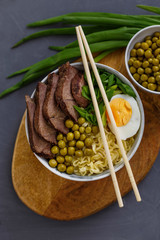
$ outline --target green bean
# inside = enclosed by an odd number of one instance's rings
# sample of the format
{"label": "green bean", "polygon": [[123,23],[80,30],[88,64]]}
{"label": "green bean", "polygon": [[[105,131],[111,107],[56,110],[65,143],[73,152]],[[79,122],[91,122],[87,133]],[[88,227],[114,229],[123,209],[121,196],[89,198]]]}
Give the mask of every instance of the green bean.
{"label": "green bean", "polygon": [[29,66],[21,70],[17,71],[12,74],[11,74],[6,78],[11,78],[15,76],[19,75],[26,72],[30,69],[32,65],[30,66]]}
{"label": "green bean", "polygon": [[[47,74],[68,60],[75,58],[80,56],[80,51],[78,46],[77,48],[67,49],[58,53],[55,55],[45,59],[31,66],[30,70],[26,73],[20,82],[10,88],[5,90],[0,94],[0,98],[1,98],[10,93],[32,82],[38,78],[42,77],[42,76]],[[91,44],[90,47],[91,51],[94,52],[103,51],[108,49],[109,50],[114,48],[125,47],[128,43],[128,41],[104,41],[106,42],[95,43]]]}
{"label": "green bean", "polygon": [[155,16],[151,16],[147,15],[143,16],[144,15],[133,15],[117,14],[111,13],[93,12],[74,12],[76,13],[72,13],[59,16],[46,19],[34,22],[27,25],[29,27],[36,27],[48,25],[60,22],[62,22],[64,17],[69,16],[78,16],[95,17],[107,17],[112,18],[127,19],[136,18],[141,19],[139,18],[143,19],[144,17],[155,18]]}
{"label": "green bean", "polygon": [[160,8],[159,7],[155,7],[143,5],[136,5],[136,7],[140,8],[147,11],[157,13],[155,14],[160,14]]}
{"label": "green bean", "polygon": [[[26,76],[30,75],[31,73],[39,71],[41,69],[45,69],[45,68],[53,66],[63,59],[67,60],[66,61],[72,58],[79,57],[80,55],[79,47],[75,47],[77,48],[66,49],[53,56],[43,60],[35,64],[25,75]],[[107,50],[120,47],[123,47],[127,45],[128,41],[103,41],[105,42],[101,42],[90,44],[90,47],[92,52],[96,52],[100,51]]]}
{"label": "green bean", "polygon": [[[140,28],[133,28],[121,27],[121,28],[109,30],[95,32],[88,35],[86,35],[87,40],[89,44],[92,43],[109,40],[130,40],[134,33],[135,34],[138,30],[139,32]],[[62,47],[52,46],[51,45],[50,49],[55,50],[64,50],[64,49],[78,46],[78,42],[77,40],[67,45]]]}
{"label": "green bean", "polygon": [[94,58],[94,61],[97,63],[98,62],[106,56],[112,52],[116,50],[117,49],[110,49],[112,50],[108,50],[101,53],[97,56]]}
{"label": "green bean", "polygon": [[[14,44],[12,48],[14,48],[30,40],[42,37],[56,35],[74,35],[76,33],[75,28],[76,27],[71,27],[69,28],[59,28],[49,29],[37,32],[30,35],[22,39],[15,44]],[[100,29],[104,30],[105,29],[104,27],[96,26],[85,26],[83,27],[85,34],[89,34],[90,33],[99,31]]]}
{"label": "green bean", "polygon": [[102,24],[106,24],[112,26],[125,26],[134,27],[136,26],[140,27],[144,27],[158,23],[159,23],[159,20],[152,19],[146,18],[148,19],[144,18],[136,19],[137,18],[129,19],[121,19],[105,17],[77,17],[67,16],[62,18],[65,23],[80,24],[97,24],[101,25]]}

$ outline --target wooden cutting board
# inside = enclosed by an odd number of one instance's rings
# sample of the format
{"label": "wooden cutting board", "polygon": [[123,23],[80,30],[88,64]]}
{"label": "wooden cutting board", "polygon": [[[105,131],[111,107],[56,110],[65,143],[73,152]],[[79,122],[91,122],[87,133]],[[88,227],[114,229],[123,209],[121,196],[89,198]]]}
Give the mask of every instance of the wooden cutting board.
{"label": "wooden cutting board", "polygon": [[[31,209],[37,213],[43,216],[59,220],[70,220],[82,218],[97,212],[116,201],[116,198],[112,182],[111,177],[96,181],[90,182],[78,182],[66,180],[55,175],[45,168],[36,158],[32,152],[26,138],[25,129],[25,115],[24,113],[17,136],[14,151],[12,165],[12,179],[14,188],[21,201]],[[142,92],[138,89],[140,95],[144,106],[146,120],[144,134],[142,141],[138,150],[130,162],[137,184],[144,178],[151,168],[156,158],[159,151],[160,145],[160,96],[155,96]],[[126,71],[124,61],[124,49],[115,52],[104,58],[101,63],[108,65],[116,69],[129,78]],[[124,166],[120,171],[117,172],[117,176],[122,196],[123,196],[131,190],[131,185]]]}

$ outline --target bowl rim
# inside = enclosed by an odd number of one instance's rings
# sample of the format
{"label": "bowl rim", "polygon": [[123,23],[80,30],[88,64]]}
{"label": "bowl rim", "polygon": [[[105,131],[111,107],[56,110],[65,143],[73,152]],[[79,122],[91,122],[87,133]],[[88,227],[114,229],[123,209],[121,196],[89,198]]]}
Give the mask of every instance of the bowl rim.
{"label": "bowl rim", "polygon": [[[138,131],[139,135],[139,137],[135,145],[133,150],[128,159],[130,160],[133,157],[137,150],[141,142],[143,135],[144,130],[145,120],[144,110],[142,102],[138,93],[130,81],[122,74],[116,70],[115,69],[103,64],[97,63],[96,62],[97,67],[105,69],[110,72],[114,74],[123,81],[124,80],[126,81],[128,85],[130,85],[134,91],[136,95],[136,100],[139,107],[141,118],[141,122],[140,127]],[[59,172],[56,168],[51,168],[47,162],[47,160],[46,159],[39,156],[35,153],[33,152],[36,157],[44,167],[45,167],[51,172],[59,176],[68,180],[82,182],[94,181],[102,179],[106,177],[110,176],[110,171],[106,169],[106,173],[102,172],[102,173],[89,176],[79,176],[75,174],[71,175],[67,175],[69,174]],[[27,113],[26,111],[25,124],[25,128],[27,139],[30,146],[29,138],[28,125],[27,117]],[[120,169],[124,167],[124,163],[122,160],[119,165],[114,166],[114,171],[116,172],[120,170]],[[69,64],[75,67],[83,67],[83,63],[81,62],[75,62],[77,63],[73,63]],[[31,99],[34,96],[36,89],[35,89],[31,95]],[[47,76],[40,82],[45,82],[47,79],[48,74]],[[55,70],[50,73],[54,72],[55,73],[59,72],[58,71],[58,69]]]}
{"label": "bowl rim", "polygon": [[135,80],[130,72],[128,62],[129,50],[130,46],[132,43],[136,38],[138,36],[144,32],[149,29],[153,29],[159,27],[160,29],[160,25],[152,25],[147,27],[146,27],[138,31],[130,40],[126,48],[125,53],[125,65],[128,73],[133,82],[144,91],[149,92],[147,93],[152,93],[158,95],[160,95],[160,92],[156,91],[150,90],[144,87]]}

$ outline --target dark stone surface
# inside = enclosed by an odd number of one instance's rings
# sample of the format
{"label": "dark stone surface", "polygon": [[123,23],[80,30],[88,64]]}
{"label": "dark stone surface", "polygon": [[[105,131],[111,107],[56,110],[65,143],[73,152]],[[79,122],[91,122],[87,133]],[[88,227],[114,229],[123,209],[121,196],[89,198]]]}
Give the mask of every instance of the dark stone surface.
{"label": "dark stone surface", "polygon": [[[12,155],[17,132],[25,108],[24,95],[31,94],[36,84],[35,82],[26,87],[1,100],[0,101],[0,184],[0,240],[9,240],[52,239],[56,240],[60,239],[93,240],[101,239],[118,240],[152,240],[160,240],[160,193],[159,189],[160,175],[160,156],[159,156],[150,172],[144,180],[138,185],[142,196],[143,202],[139,204],[136,202],[133,192],[129,193],[124,199],[125,207],[119,210],[117,203],[94,215],[81,220],[66,222],[62,222],[56,221],[39,216],[26,207],[18,198],[13,188],[11,178],[11,169]],[[30,22],[70,12],[79,11],[101,11],[134,14],[146,14],[146,12],[136,8],[136,4],[142,4],[160,6],[159,0],[152,1],[148,0],[135,1],[115,0],[110,1],[108,0],[44,0],[0,0],[0,91],[12,85],[20,80],[22,76],[11,79],[4,78],[11,73],[55,53],[48,50],[47,46],[55,44],[62,45],[69,42],[74,38],[70,37],[50,37],[32,41],[14,50],[9,49],[13,44],[21,38],[35,31],[34,29],[26,29],[25,25]]]}

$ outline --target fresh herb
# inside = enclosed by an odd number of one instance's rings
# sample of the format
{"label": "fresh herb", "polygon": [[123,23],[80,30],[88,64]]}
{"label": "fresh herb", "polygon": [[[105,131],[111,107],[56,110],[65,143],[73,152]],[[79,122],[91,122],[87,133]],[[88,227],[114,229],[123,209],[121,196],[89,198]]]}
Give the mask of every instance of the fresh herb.
{"label": "fresh herb", "polygon": [[120,89],[121,89],[124,94],[127,94],[135,98],[136,96],[136,95],[133,90],[129,85],[122,83],[117,77],[116,79],[116,83]]}
{"label": "fresh herb", "polygon": [[[137,97],[136,96],[134,92],[130,86],[122,82],[119,78],[103,69],[98,68],[98,71],[106,93],[108,100],[110,101],[113,96],[117,94],[121,94],[122,93],[127,94],[133,97]],[[82,89],[82,96],[89,100],[90,102],[86,109],[75,106],[74,106],[78,113],[83,117],[89,122],[97,126],[97,122],[93,104],[92,102],[90,93],[88,85],[84,85]],[[93,71],[91,71],[92,80],[95,92],[96,98],[98,103],[100,114],[102,118],[103,126],[107,125],[106,124],[105,104],[102,98],[101,93],[94,75]],[[85,73],[84,75],[85,81],[86,79],[87,81]]]}

